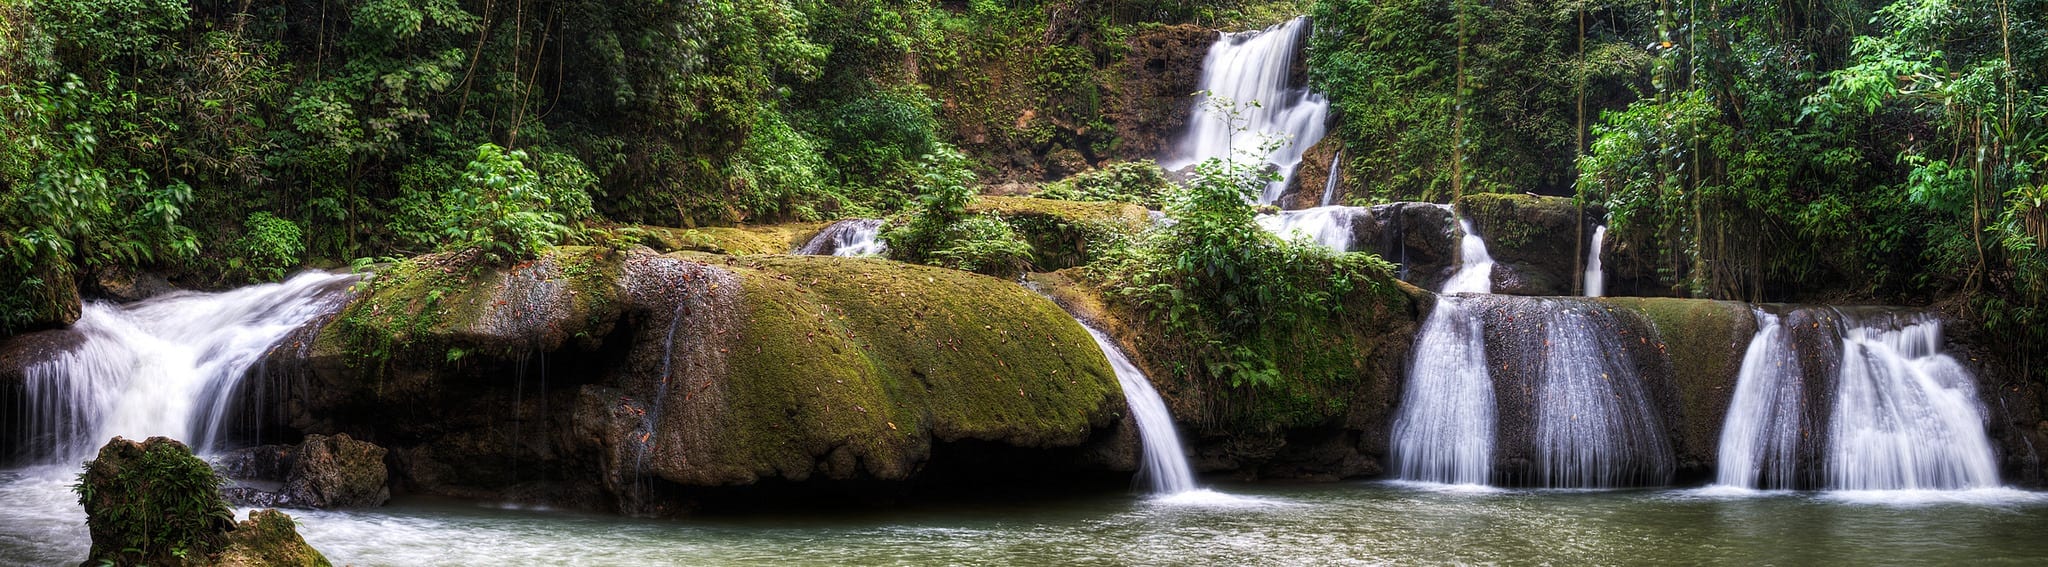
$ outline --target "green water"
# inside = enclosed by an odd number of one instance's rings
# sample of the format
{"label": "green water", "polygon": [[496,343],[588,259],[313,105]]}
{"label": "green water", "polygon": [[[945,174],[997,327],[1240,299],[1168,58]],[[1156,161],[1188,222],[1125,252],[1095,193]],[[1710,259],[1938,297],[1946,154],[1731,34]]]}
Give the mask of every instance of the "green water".
{"label": "green water", "polygon": [[[682,520],[641,520],[562,512],[500,509],[465,503],[412,502],[359,512],[295,512],[309,541],[340,565],[1306,565],[1424,564],[1807,565],[2041,565],[2048,560],[2048,499],[2039,493],[1999,490],[1952,493],[1786,494],[1717,494],[1707,491],[1446,491],[1383,483],[1222,486],[1237,498],[1197,497],[1191,502],[1162,502],[1134,496],[1102,495],[1026,502],[920,505],[853,512],[767,513]],[[43,564],[81,559],[85,545],[82,527],[8,518],[0,533],[0,563]]]}

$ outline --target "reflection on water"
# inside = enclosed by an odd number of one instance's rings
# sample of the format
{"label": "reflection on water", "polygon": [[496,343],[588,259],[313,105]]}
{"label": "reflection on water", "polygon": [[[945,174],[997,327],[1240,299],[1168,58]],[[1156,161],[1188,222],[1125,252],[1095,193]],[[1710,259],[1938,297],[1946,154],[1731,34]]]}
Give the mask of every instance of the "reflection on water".
{"label": "reflection on water", "polygon": [[[1064,499],[1032,503],[918,505],[899,509],[658,521],[547,511],[515,510],[465,503],[415,501],[364,512],[294,512],[307,539],[339,565],[500,565],[510,563],[578,565],[1111,564],[1289,565],[1457,563],[1660,564],[2040,564],[2048,559],[2048,538],[2039,538],[2038,527],[2048,520],[2048,501],[2042,494],[2004,489],[1945,493],[1824,494],[1713,489],[1616,491],[1450,490],[1416,484],[1350,483],[1288,486],[1224,486],[1223,494],[1184,502],[1142,496]],[[84,557],[87,544],[82,518],[64,480],[45,474],[0,473],[0,565],[73,563]]]}

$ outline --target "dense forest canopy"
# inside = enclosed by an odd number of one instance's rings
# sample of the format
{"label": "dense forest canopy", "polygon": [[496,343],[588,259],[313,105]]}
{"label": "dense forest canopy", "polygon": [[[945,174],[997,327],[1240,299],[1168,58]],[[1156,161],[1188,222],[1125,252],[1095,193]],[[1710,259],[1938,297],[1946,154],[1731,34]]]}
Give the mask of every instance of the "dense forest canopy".
{"label": "dense forest canopy", "polygon": [[[2037,0],[1754,1],[1726,0],[1162,2],[1158,1],[688,0],[630,4],[542,0],[339,0],[254,3],[201,0],[0,0],[0,287],[0,333],[50,325],[74,318],[79,287],[138,268],[169,273],[178,284],[206,287],[278,279],[289,269],[479,245],[510,259],[559,242],[630,242],[632,224],[687,227],[934,211],[964,239],[1016,239],[956,210],[982,186],[1049,181],[1159,155],[1192,101],[1181,88],[1213,28],[1250,29],[1307,13],[1314,26],[1305,76],[1333,102],[1330,144],[1345,150],[1346,195],[1355,203],[1525,192],[1575,196],[1610,215],[1618,259],[1654,270],[1668,293],[1724,298],[1924,302],[1949,296],[2016,341],[2042,338],[2048,238],[2048,91],[2048,2]],[[1004,264],[1022,252],[997,245],[978,248],[974,266]],[[1194,45],[1179,68],[1158,66],[1173,45]]]}

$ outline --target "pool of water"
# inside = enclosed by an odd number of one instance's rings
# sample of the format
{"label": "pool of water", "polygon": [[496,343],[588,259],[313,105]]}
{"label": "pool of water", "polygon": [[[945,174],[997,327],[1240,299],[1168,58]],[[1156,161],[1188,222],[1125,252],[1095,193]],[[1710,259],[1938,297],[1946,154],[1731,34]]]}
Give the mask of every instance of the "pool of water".
{"label": "pool of water", "polygon": [[[1712,489],[1607,491],[1504,490],[1378,482],[1309,485],[1223,485],[1219,492],[1160,499],[1131,495],[1061,497],[1027,502],[921,504],[885,509],[764,513],[679,520],[647,520],[445,501],[403,500],[380,509],[345,512],[292,511],[304,536],[338,565],[1134,565],[1299,565],[1493,563],[1622,564],[1737,564],[2038,565],[2048,561],[2048,494],[2004,489],[1957,492],[1783,493]],[[76,564],[90,543],[67,480],[51,471],[0,472],[0,565]]]}

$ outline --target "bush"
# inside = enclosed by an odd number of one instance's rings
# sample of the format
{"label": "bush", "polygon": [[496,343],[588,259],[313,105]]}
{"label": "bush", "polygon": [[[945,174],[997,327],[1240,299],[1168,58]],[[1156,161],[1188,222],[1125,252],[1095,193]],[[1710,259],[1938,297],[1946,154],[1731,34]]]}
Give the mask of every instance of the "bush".
{"label": "bush", "polygon": [[1163,170],[1150,160],[1112,163],[1102,168],[1078,174],[1048,185],[1036,194],[1039,198],[1075,201],[1106,201],[1136,203],[1155,209],[1163,206],[1163,198],[1173,188]]}
{"label": "bush", "polygon": [[244,224],[244,233],[234,246],[243,256],[229,260],[229,268],[254,281],[278,281],[283,279],[287,270],[299,264],[305,247],[302,231],[296,223],[275,216],[267,212],[260,211],[249,214]]}
{"label": "bush", "polygon": [[967,167],[966,157],[949,147],[941,147],[938,151],[925,157],[919,178],[921,191],[918,207],[905,221],[894,223],[879,235],[887,246],[890,257],[902,261],[935,265],[1004,277],[1019,275],[1027,266],[1033,249],[1010,226],[994,215],[968,215],[965,208],[976,196],[972,184],[976,177]]}
{"label": "bush", "polygon": [[[588,210],[588,196],[575,187],[555,187],[541,183],[538,175],[526,166],[527,153],[520,151],[508,151],[489,143],[479,147],[477,157],[469,163],[461,179],[442,199],[441,233],[447,238],[444,249],[478,249],[492,262],[531,259],[546,249],[559,244],[571,235],[571,229],[564,224],[567,217],[555,209],[558,202],[574,204],[578,195],[584,211]],[[561,191],[560,200],[550,189]]]}

